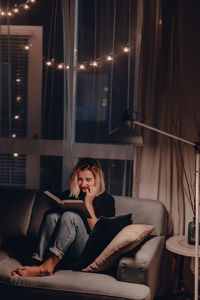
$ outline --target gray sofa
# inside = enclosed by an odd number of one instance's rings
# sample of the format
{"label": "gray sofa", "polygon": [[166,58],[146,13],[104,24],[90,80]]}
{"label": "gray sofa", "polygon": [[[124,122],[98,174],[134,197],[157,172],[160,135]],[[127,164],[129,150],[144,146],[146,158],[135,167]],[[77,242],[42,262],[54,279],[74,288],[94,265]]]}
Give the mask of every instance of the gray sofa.
{"label": "gray sofa", "polygon": [[164,207],[161,202],[147,199],[136,199],[125,197],[115,197],[116,203],[116,215],[124,214],[132,212],[133,218],[133,223],[148,224],[155,226],[150,238],[140,245],[137,250],[122,256],[116,264],[114,273],[90,273],[68,270],[57,270],[52,276],[33,278],[11,277],[11,271],[25,263],[30,256],[37,240],[38,231],[45,211],[50,208],[51,204],[44,195],[40,192],[32,190],[18,189],[0,188],[0,239],[1,243],[0,252],[0,293],[5,295],[3,299],[49,299],[133,299],[142,300],[153,299],[159,285],[160,267],[163,251],[165,237],[166,219],[166,212]]}

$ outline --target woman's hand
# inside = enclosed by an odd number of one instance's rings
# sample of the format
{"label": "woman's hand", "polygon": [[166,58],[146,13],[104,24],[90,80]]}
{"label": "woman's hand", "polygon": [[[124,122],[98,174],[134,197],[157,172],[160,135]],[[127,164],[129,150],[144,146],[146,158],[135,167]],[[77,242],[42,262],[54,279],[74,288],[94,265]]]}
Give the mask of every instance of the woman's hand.
{"label": "woman's hand", "polygon": [[88,203],[88,205],[93,203],[93,201],[97,195],[96,191],[96,187],[94,186],[88,186],[86,191],[86,195],[84,201],[87,206]]}
{"label": "woman's hand", "polygon": [[93,201],[97,195],[96,191],[96,187],[94,186],[88,186],[87,188],[86,195],[84,201],[85,205],[87,208],[91,216],[91,218],[88,218],[87,221],[90,228],[92,230],[98,219],[97,218],[94,211],[93,205]]}

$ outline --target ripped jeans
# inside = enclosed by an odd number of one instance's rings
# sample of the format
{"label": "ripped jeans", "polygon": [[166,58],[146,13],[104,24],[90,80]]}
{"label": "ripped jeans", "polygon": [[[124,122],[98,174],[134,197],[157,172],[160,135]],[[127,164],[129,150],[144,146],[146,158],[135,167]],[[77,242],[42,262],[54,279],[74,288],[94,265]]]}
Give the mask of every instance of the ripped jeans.
{"label": "ripped jeans", "polygon": [[46,213],[40,228],[39,237],[39,242],[36,250],[32,257],[34,259],[41,262],[45,260],[48,257],[49,251],[57,256],[61,259],[64,266],[71,268],[79,258],[83,250],[88,238],[88,234],[86,228],[82,219],[77,213],[69,211],[62,211],[58,210],[54,211],[51,210]]}

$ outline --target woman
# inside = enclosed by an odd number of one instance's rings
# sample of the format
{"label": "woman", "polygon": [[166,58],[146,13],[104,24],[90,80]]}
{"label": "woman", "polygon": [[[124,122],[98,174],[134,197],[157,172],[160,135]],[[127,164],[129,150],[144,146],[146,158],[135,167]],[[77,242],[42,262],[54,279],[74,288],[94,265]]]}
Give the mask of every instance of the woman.
{"label": "woman", "polygon": [[64,264],[67,267],[72,268],[82,253],[90,232],[93,228],[100,216],[109,217],[114,216],[115,212],[114,198],[105,191],[105,185],[103,173],[100,165],[95,159],[87,158],[82,158],[73,169],[70,180],[70,190],[65,192],[60,195],[61,199],[71,198],[72,199],[79,199],[83,200],[92,218],[83,219],[79,214],[71,211],[64,211],[60,209],[56,209],[48,211],[43,220],[40,230],[38,247],[32,257],[36,263],[32,266],[22,266],[11,272],[12,277],[19,275],[23,277],[47,276],[52,275],[56,266],[60,263]]}

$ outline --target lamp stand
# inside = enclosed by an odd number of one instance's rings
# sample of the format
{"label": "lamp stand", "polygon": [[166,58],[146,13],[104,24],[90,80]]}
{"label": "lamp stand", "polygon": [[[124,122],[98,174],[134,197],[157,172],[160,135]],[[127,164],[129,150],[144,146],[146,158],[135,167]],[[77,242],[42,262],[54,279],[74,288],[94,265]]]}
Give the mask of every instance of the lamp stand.
{"label": "lamp stand", "polygon": [[199,175],[200,169],[199,165],[200,161],[200,142],[193,143],[187,140],[183,139],[179,137],[160,130],[150,126],[142,123],[138,121],[134,121],[134,124],[144,127],[162,134],[172,138],[194,146],[195,152],[195,203],[195,226],[196,224],[195,233],[195,272],[194,293],[194,300],[198,300],[198,282],[199,256]]}

